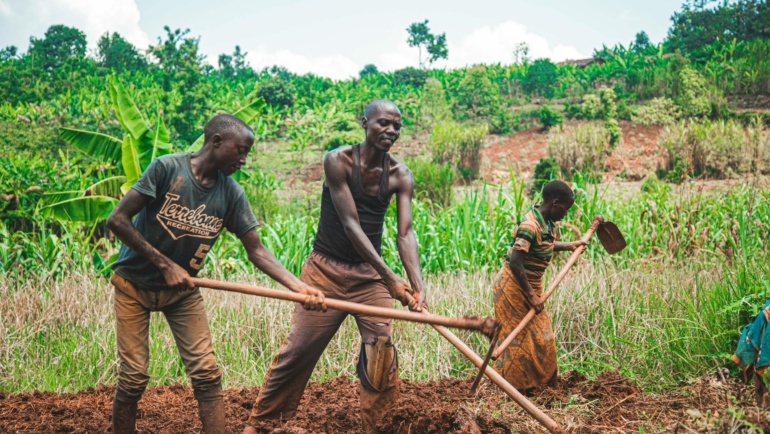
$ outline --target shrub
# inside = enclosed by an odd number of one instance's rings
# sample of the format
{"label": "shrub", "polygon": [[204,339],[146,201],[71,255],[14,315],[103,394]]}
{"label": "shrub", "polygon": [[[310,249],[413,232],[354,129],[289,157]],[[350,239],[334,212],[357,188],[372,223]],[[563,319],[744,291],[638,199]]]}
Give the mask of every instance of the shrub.
{"label": "shrub", "polygon": [[539,111],[538,109],[538,118],[543,126],[544,128],[548,129],[554,126],[563,124],[563,117],[561,113],[547,105],[543,105]]}
{"label": "shrub", "polygon": [[533,95],[539,95],[549,99],[553,97],[555,91],[555,87],[558,81],[557,68],[548,58],[536,59],[529,68],[522,82],[523,87],[526,92]]}
{"label": "shrub", "polygon": [[677,99],[677,103],[684,117],[696,117],[696,118],[708,116],[711,112],[711,107],[706,86],[706,80],[700,73],[686,65],[679,73],[679,91]]}
{"label": "shrub", "polygon": [[595,119],[601,116],[601,100],[599,96],[594,94],[588,94],[584,96],[582,105],[581,106],[581,114],[583,119]]}
{"label": "shrub", "polygon": [[412,67],[408,67],[403,69],[398,70],[393,73],[394,83],[398,85],[408,85],[417,88],[421,88],[425,84],[428,77],[428,73],[426,70],[418,69]]}
{"label": "shrub", "polygon": [[521,118],[504,107],[499,107],[493,115],[488,119],[490,132],[494,134],[508,134],[518,130],[521,124]]}
{"label": "shrub", "polygon": [[443,123],[434,127],[428,145],[434,162],[439,164],[450,163],[455,166],[461,175],[465,178],[474,178],[479,172],[481,146],[489,128],[485,124],[474,126],[466,126],[454,123]]}
{"label": "shrub", "polygon": [[571,177],[575,172],[594,173],[602,173],[605,168],[605,157],[611,152],[610,136],[606,128],[597,124],[587,124],[574,127],[559,127],[551,132],[548,142],[548,151],[550,156],[554,158],[557,164],[561,167],[564,174]]}
{"label": "shrub", "polygon": [[457,87],[455,99],[455,107],[461,118],[465,115],[478,122],[479,118],[487,118],[493,115],[499,109],[502,104],[499,87],[490,79],[486,67],[482,65],[477,65],[468,69]]}
{"label": "shrub", "polygon": [[421,125],[427,128],[431,128],[438,123],[452,121],[452,114],[445,90],[440,82],[434,78],[429,78],[424,85],[420,98],[420,112],[422,120]]}
{"label": "shrub", "polygon": [[406,163],[413,173],[415,182],[415,191],[418,198],[424,197],[444,207],[449,206],[452,200],[452,185],[454,180],[455,172],[450,163],[438,164],[422,159],[409,159]]}
{"label": "shrub", "polygon": [[619,142],[622,137],[622,131],[619,125],[617,119],[611,118],[605,121],[604,125],[609,135],[609,143],[614,147]]}
{"label": "shrub", "polygon": [[545,184],[554,179],[558,179],[561,172],[561,168],[553,157],[547,157],[545,158],[541,158],[535,167],[533,175],[533,191],[540,192]]}
{"label": "shrub", "polygon": [[294,103],[294,86],[289,82],[277,76],[275,76],[264,80],[259,83],[259,87],[256,95],[263,98],[267,104],[277,107],[291,107]]}
{"label": "shrub", "polygon": [[656,98],[641,106],[639,106],[631,116],[631,122],[638,123],[644,125],[667,125],[672,124],[681,117],[681,113],[674,101],[668,98],[663,97]]}
{"label": "shrub", "polygon": [[664,195],[668,193],[670,189],[670,187],[659,179],[654,173],[652,173],[645,177],[641,184],[640,189],[643,193],[654,195]]}
{"label": "shrub", "polygon": [[362,139],[361,134],[355,133],[351,131],[333,131],[328,137],[323,144],[323,149],[326,151],[330,151],[339,147],[359,143],[363,140]]}
{"label": "shrub", "polygon": [[685,121],[666,127],[659,142],[659,146],[665,157],[664,171],[667,180],[677,180],[689,174],[696,176],[705,175],[719,179],[733,177],[743,173],[766,170],[768,159],[768,137],[758,124],[751,125],[745,130],[739,123],[732,120],[711,122],[707,120],[702,122]]}

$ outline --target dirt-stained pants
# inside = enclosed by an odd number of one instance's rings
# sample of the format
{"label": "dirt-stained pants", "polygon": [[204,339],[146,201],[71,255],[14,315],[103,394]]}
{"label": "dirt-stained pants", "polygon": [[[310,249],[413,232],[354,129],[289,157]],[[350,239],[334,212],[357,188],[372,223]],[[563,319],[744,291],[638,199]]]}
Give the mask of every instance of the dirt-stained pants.
{"label": "dirt-stained pants", "polygon": [[[348,314],[331,308],[326,312],[308,311],[296,304],[289,334],[278,353],[274,358],[267,373],[249,421],[253,425],[260,419],[289,419],[294,416],[307,383],[320,356]],[[327,298],[338,299],[375,306],[392,308],[394,302],[380,276],[369,263],[358,264],[339,261],[313,251],[304,264],[301,275],[302,281],[323,291]],[[398,397],[398,380],[397,363],[391,337],[393,320],[363,315],[354,315],[364,345],[376,345],[380,337],[386,337],[393,356],[386,360],[393,360],[386,369],[379,391],[364,385],[360,385],[361,414],[365,432],[375,432],[375,426],[382,416],[396,404]]]}
{"label": "dirt-stained pants", "polygon": [[164,313],[193,387],[195,399],[199,401],[209,401],[222,398],[222,372],[215,359],[208,321],[202,297],[198,288],[190,291],[178,291],[170,289],[155,291],[140,289],[121,276],[114,274],[111,281],[115,288],[114,301],[117,325],[116,332],[119,361],[118,381],[116,399],[122,402],[129,403],[137,402],[141,397],[149,381],[149,335],[150,313],[154,311],[160,311]]}

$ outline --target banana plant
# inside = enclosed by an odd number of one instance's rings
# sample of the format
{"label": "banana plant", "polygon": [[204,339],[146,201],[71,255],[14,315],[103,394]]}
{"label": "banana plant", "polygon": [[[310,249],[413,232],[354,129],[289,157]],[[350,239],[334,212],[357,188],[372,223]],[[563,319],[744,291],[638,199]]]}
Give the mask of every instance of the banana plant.
{"label": "banana plant", "polygon": [[[121,196],[128,192],[144,171],[154,159],[172,152],[168,131],[160,114],[156,115],[155,121],[151,124],[138,108],[132,97],[125,88],[114,76],[108,80],[108,90],[115,114],[125,133],[122,139],[99,133],[72,128],[60,128],[60,137],[77,149],[86,154],[119,166],[123,173],[100,181],[86,188],[83,192],[54,195],[58,200],[43,209],[50,216],[63,220],[93,223],[106,219],[109,215]],[[260,113],[265,104],[263,99],[259,98],[250,104],[233,113],[248,124]],[[197,151],[202,145],[204,138],[202,134],[187,150],[191,152]]]}

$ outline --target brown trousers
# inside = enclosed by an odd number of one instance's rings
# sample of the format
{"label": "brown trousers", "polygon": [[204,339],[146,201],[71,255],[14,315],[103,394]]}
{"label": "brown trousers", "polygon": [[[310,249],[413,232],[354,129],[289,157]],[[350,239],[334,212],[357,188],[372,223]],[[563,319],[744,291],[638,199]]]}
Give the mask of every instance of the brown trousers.
{"label": "brown trousers", "polygon": [[[294,416],[307,383],[318,360],[328,344],[348,314],[340,311],[330,309],[326,312],[309,311],[296,304],[289,334],[268,370],[249,421],[254,426],[259,419],[289,419]],[[302,281],[323,291],[326,297],[376,306],[392,308],[394,301],[378,273],[367,263],[358,264],[340,261],[312,252],[303,266],[301,276]],[[384,385],[378,391],[359,385],[362,420],[365,432],[375,432],[376,425],[383,415],[396,404],[398,397],[398,381],[397,364],[395,360],[386,376]],[[380,337],[386,337],[391,346],[392,320],[364,315],[354,315],[363,343],[374,345]]]}
{"label": "brown trousers", "polygon": [[190,291],[180,291],[165,289],[159,291],[140,289],[121,276],[113,274],[111,282],[115,288],[116,337],[119,360],[118,381],[116,399],[122,402],[129,403],[137,402],[141,397],[149,381],[148,371],[150,358],[149,349],[149,335],[150,313],[154,311],[160,311],[164,313],[173,335],[188,376],[193,386],[195,399],[199,401],[208,401],[222,398],[222,372],[215,359],[211,335],[202,297],[198,288]]}

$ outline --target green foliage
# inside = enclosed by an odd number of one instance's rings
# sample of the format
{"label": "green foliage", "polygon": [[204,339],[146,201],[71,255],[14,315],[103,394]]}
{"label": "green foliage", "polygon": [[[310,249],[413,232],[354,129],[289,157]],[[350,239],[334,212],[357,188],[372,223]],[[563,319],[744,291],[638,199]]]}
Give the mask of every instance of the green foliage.
{"label": "green foliage", "polygon": [[558,81],[557,67],[548,58],[535,60],[529,68],[522,82],[523,87],[526,92],[532,95],[542,96],[549,99],[553,97],[555,92],[554,88]]}
{"label": "green foliage", "polygon": [[424,70],[411,67],[407,67],[393,72],[393,82],[397,85],[401,85],[410,86],[416,88],[421,88],[427,80],[429,76],[428,72]]}
{"label": "green foliage", "polygon": [[425,198],[443,207],[450,206],[452,199],[452,185],[454,181],[455,171],[449,163],[437,164],[425,159],[410,159],[405,162],[414,175],[415,189],[415,194],[418,199]]}
{"label": "green foliage", "polygon": [[375,64],[366,64],[359,73],[359,77],[363,79],[364,78],[368,76],[375,75],[379,74],[379,71]]}
{"label": "green foliage", "polygon": [[283,108],[294,106],[294,96],[295,90],[293,85],[288,81],[277,76],[275,76],[261,82],[256,96],[263,98],[266,103],[274,107]]}
{"label": "green foliage", "polygon": [[602,114],[602,102],[599,96],[595,94],[588,94],[583,97],[583,100],[580,113],[582,118],[590,120],[600,118]]}
{"label": "green foliage", "polygon": [[511,113],[503,103],[499,86],[489,77],[493,72],[483,65],[477,65],[466,70],[455,92],[454,107],[456,117],[462,120],[470,120],[475,123],[483,122],[488,125],[491,132],[497,134],[506,134],[516,129],[519,123],[517,118]]}
{"label": "green foliage", "polygon": [[554,126],[563,124],[563,117],[561,113],[555,109],[552,108],[546,104],[541,107],[537,112],[538,118],[545,129],[548,129]]}
{"label": "green foliage", "polygon": [[665,195],[670,191],[670,187],[665,183],[660,180],[655,174],[650,174],[644,178],[640,186],[641,192],[649,194],[654,196]]}
{"label": "green foliage", "polygon": [[129,42],[124,39],[119,33],[115,32],[111,34],[107,32],[98,39],[97,47],[96,59],[102,67],[118,72],[127,71],[135,71],[146,67],[147,63],[136,48]]}
{"label": "green foliage", "polygon": [[665,128],[658,145],[666,158],[664,170],[674,173],[665,177],[670,180],[678,180],[688,175],[697,176],[704,175],[715,178],[728,178],[752,172],[761,172],[767,169],[770,162],[770,140],[768,135],[759,124],[754,124],[745,129],[737,122],[731,120],[723,121],[712,121],[706,120],[701,122],[691,121],[683,121]]}
{"label": "green foliage", "polygon": [[677,99],[677,103],[684,117],[700,118],[711,114],[711,107],[706,86],[706,82],[703,76],[690,67],[684,67],[679,74],[679,94]]}
{"label": "green foliage", "polygon": [[681,112],[674,102],[669,98],[662,97],[653,99],[644,105],[637,107],[631,117],[632,122],[644,125],[667,125],[672,124],[678,120],[681,116]]}
{"label": "green foliage", "polygon": [[439,164],[449,163],[455,167],[463,178],[473,178],[478,175],[483,138],[487,135],[488,129],[487,125],[468,126],[452,123],[443,123],[434,126],[428,145],[433,161]]}
{"label": "green foliage", "polygon": [[43,70],[48,71],[61,67],[66,63],[72,60],[76,61],[85,59],[87,42],[85,34],[81,31],[75,28],[62,25],[54,25],[49,27],[42,40],[31,36],[29,54],[34,60]]}
{"label": "green foliage", "polygon": [[[428,19],[422,22],[412,23],[407,29],[409,36],[407,42],[410,47],[418,47],[418,59],[420,68],[424,68],[426,62],[430,64],[439,59],[447,59],[448,55],[448,49],[446,45],[446,37],[445,33],[438,35],[432,34],[428,26]],[[423,47],[427,52],[428,56],[425,62],[423,61],[422,54]]]}
{"label": "green foliage", "polygon": [[330,134],[322,146],[325,151],[330,151],[339,147],[359,143],[361,142],[361,134],[350,131],[335,131]]}
{"label": "green foliage", "polygon": [[421,125],[427,129],[433,128],[437,123],[452,121],[452,114],[448,100],[447,94],[440,81],[434,78],[429,78],[424,85],[420,98],[420,104],[421,110],[420,114],[421,120]]}
{"label": "green foliage", "polygon": [[240,46],[236,44],[234,51],[231,55],[225,54],[220,54],[218,58],[219,73],[226,79],[236,79],[241,80],[254,78],[256,74],[252,68],[249,65],[246,59],[247,52],[242,52]]}
{"label": "green foliage", "polygon": [[544,186],[547,183],[554,179],[559,179],[562,169],[553,157],[546,157],[539,160],[533,172],[533,183],[532,192],[540,192]]}

